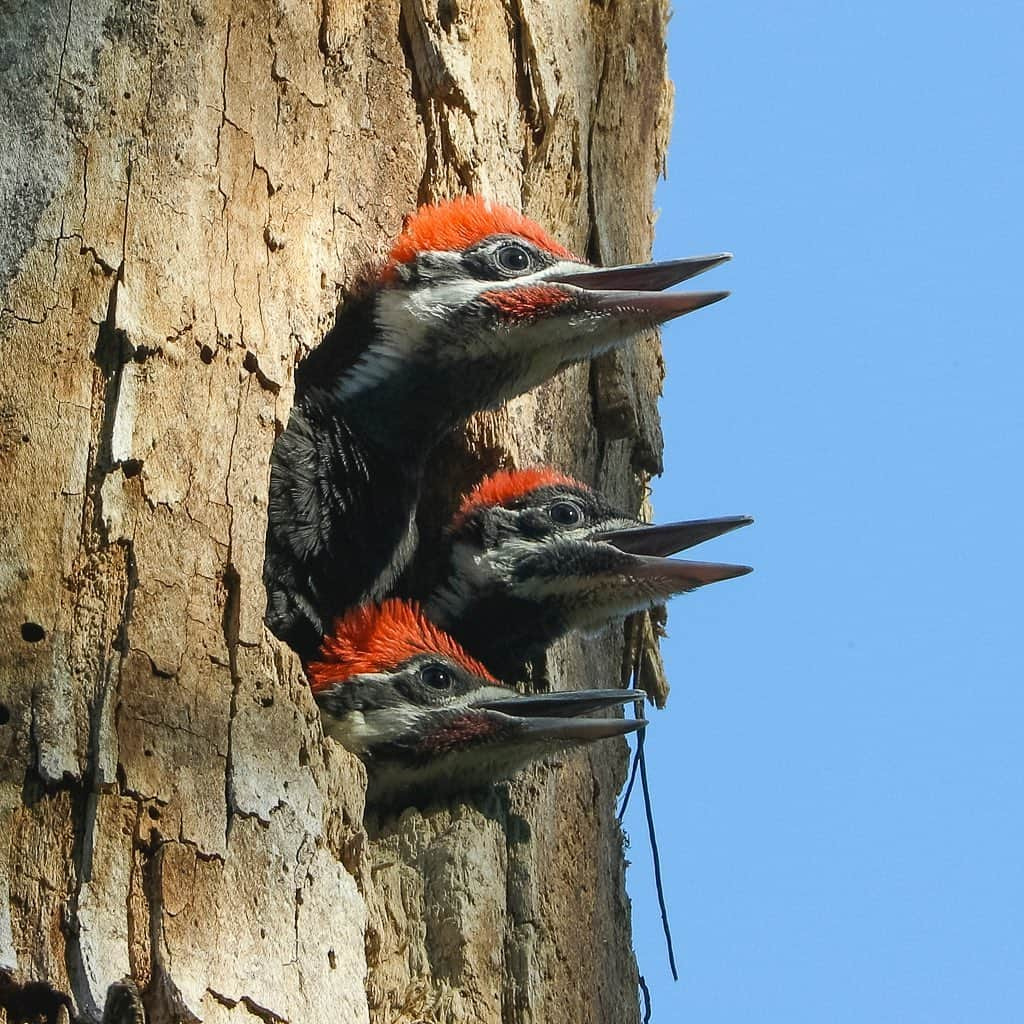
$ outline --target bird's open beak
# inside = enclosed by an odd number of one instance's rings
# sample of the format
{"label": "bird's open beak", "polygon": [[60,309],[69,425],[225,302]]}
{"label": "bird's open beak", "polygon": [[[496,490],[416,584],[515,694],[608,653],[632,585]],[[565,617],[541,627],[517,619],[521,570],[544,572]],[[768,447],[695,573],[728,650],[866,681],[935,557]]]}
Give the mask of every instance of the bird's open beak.
{"label": "bird's open beak", "polygon": [[646,726],[647,722],[640,719],[606,718],[590,719],[577,716],[642,699],[642,695],[629,690],[579,690],[521,696],[483,701],[474,705],[474,709],[497,712],[514,720],[516,740],[559,740],[583,742],[628,734]]}
{"label": "bird's open beak", "polygon": [[712,255],[616,267],[588,269],[563,273],[548,279],[553,283],[565,284],[579,289],[586,294],[586,307],[599,312],[646,315],[654,322],[661,323],[726,298],[730,292],[664,292],[668,288],[732,259],[730,253]]}
{"label": "bird's open beak", "polygon": [[492,699],[473,704],[476,708],[499,711],[503,713],[519,716],[529,716],[571,718],[610,707],[618,706],[641,699],[643,695],[633,691],[618,689],[565,691]]}
{"label": "bird's open beak", "polygon": [[748,574],[753,568],[742,565],[684,560],[665,557],[754,522],[750,516],[732,516],[604,531],[593,535],[590,540],[608,544],[632,557],[627,566],[618,566],[611,572],[637,579],[663,580],[672,585],[674,590],[685,591]]}

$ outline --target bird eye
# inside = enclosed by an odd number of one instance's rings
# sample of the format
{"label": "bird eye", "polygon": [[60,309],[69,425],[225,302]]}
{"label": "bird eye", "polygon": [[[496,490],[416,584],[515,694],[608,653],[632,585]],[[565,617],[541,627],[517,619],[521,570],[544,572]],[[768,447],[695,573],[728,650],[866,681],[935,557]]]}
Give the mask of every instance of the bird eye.
{"label": "bird eye", "polygon": [[425,666],[421,669],[420,675],[423,682],[428,686],[434,689],[442,690],[446,690],[451,688],[453,681],[452,673],[447,668],[439,664],[433,663]]}
{"label": "bird eye", "polygon": [[582,512],[574,503],[566,501],[558,501],[549,506],[548,513],[552,521],[560,525],[575,525],[582,521]]}
{"label": "bird eye", "polygon": [[531,256],[528,250],[519,244],[511,243],[502,246],[496,251],[495,258],[500,268],[508,273],[522,273],[531,267]]}

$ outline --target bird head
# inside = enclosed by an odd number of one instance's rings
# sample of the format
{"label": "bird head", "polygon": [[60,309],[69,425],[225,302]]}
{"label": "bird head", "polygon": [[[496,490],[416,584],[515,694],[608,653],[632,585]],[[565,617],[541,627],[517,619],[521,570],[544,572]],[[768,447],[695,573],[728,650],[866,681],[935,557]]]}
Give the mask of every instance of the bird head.
{"label": "bird head", "polygon": [[596,268],[580,260],[533,221],[512,210],[476,197],[466,197],[422,208],[409,217],[372,289],[374,330],[371,342],[345,377],[340,394],[350,399],[383,389],[396,398],[390,407],[415,408],[415,398],[433,396],[435,419],[440,408],[451,422],[498,405],[546,380],[561,369],[624,342],[637,333],[726,297],[726,292],[680,293],[663,290],[730,258],[728,254],[612,268]]}
{"label": "bird head", "polygon": [[647,723],[619,718],[583,718],[578,716],[635,699],[633,694],[620,690],[586,690],[522,696],[499,682],[449,636],[429,621],[416,604],[392,598],[379,605],[364,605],[342,618],[322,644],[319,658],[305,669],[321,713],[325,733],[359,756],[368,766],[367,802],[381,804],[436,799],[455,792],[474,790],[508,777],[532,761],[565,748],[634,731]]}
{"label": "bird head", "polygon": [[543,466],[519,471],[497,473],[483,480],[464,500],[450,528],[452,552],[448,579],[427,604],[431,614],[460,637],[459,624],[489,597],[500,595],[513,607],[535,609],[531,622],[549,633],[540,639],[544,644],[569,631],[594,632],[616,618],[662,603],[673,595],[751,572],[748,566],[672,559],[668,556],[752,522],[749,517],[737,516],[679,522],[658,526],[646,525],[614,508],[599,493],[576,480]]}

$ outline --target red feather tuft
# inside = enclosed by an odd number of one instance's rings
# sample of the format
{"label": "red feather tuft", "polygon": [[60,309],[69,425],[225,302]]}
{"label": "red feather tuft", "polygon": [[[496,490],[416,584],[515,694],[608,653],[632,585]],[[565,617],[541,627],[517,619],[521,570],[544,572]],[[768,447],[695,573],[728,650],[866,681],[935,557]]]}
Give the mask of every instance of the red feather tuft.
{"label": "red feather tuft", "polygon": [[386,672],[393,670],[412,657],[424,654],[436,654],[449,658],[473,674],[493,683],[497,682],[484,666],[467,654],[455,640],[432,623],[424,616],[418,604],[391,598],[380,605],[364,605],[340,618],[335,624],[333,631],[322,642],[318,659],[307,665],[306,672],[313,692],[317,693],[362,674]]}
{"label": "red feather tuft", "polygon": [[522,470],[500,471],[485,478],[470,492],[465,496],[453,520],[453,527],[457,529],[473,511],[480,507],[504,505],[516,500],[542,487],[555,485],[567,486],[589,490],[582,482],[547,466],[534,466]]}
{"label": "red feather tuft", "polygon": [[438,756],[451,750],[459,750],[474,742],[494,737],[503,729],[502,725],[490,715],[480,712],[474,713],[470,712],[452,720],[444,728],[436,730],[423,740],[420,748],[427,754]]}
{"label": "red feather tuft", "polygon": [[423,206],[406,218],[402,233],[391,250],[384,275],[392,276],[396,265],[409,262],[423,251],[460,251],[494,234],[508,234],[520,236],[556,256],[567,259],[575,259],[570,251],[552,239],[536,222],[509,208],[478,197],[468,196],[429,206]]}
{"label": "red feather tuft", "polygon": [[563,290],[553,286],[535,286],[515,287],[480,293],[480,298],[498,310],[506,321],[519,321],[530,320],[553,313],[561,307],[575,305],[575,300]]}

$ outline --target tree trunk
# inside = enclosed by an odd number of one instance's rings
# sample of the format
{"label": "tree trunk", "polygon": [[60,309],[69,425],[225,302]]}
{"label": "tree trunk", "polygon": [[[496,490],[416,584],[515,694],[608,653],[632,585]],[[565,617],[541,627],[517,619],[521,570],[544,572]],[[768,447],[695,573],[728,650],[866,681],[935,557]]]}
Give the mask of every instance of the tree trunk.
{"label": "tree trunk", "polygon": [[[0,102],[5,113],[0,169],[5,228],[0,233],[0,596],[0,1021],[85,1020],[220,1021],[636,1021],[638,1014],[616,797],[627,751],[621,740],[534,770],[487,798],[363,823],[363,767],[323,735],[296,658],[264,630],[262,571],[270,445],[289,415],[296,362],[323,336],[339,293],[366,261],[380,258],[416,203],[472,191],[521,207],[578,252],[599,262],[644,259],[652,241],[651,187],[663,162],[670,98],[664,67],[665,1],[515,0],[248,0],[5,0],[0,11]],[[655,338],[571,371],[496,413],[478,417],[438,453],[425,528],[429,532],[479,471],[543,459],[576,473],[636,509],[661,456],[656,407],[662,368]],[[624,660],[621,629],[596,642],[559,644],[546,665],[553,686],[618,684]]]}

